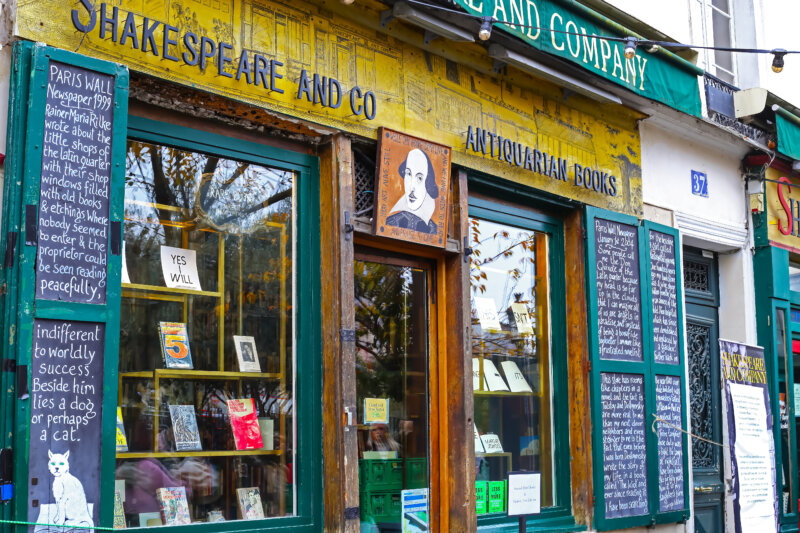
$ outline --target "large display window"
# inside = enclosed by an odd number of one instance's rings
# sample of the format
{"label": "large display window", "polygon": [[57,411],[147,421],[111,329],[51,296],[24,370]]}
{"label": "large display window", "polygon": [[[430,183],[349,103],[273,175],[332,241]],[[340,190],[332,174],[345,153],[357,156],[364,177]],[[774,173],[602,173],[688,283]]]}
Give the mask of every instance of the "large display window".
{"label": "large display window", "polygon": [[474,412],[476,514],[479,526],[505,521],[508,472],[523,470],[539,472],[541,476],[541,520],[569,514],[570,502],[568,462],[569,448],[567,405],[554,399],[566,391],[566,340],[564,309],[563,231],[560,221],[535,211],[494,205],[489,201],[470,198],[470,287]]}
{"label": "large display window", "polygon": [[301,492],[298,476],[299,440],[309,433],[312,417],[300,418],[296,399],[303,389],[309,392],[317,378],[309,366],[299,364],[298,332],[312,330],[312,323],[297,320],[311,302],[309,291],[314,283],[306,277],[298,284],[298,275],[306,269],[308,237],[298,237],[301,184],[309,179],[309,169],[275,160],[200,146],[182,146],[173,138],[146,134],[128,141],[126,159],[124,242],[120,320],[120,343],[115,484],[115,522],[128,528],[287,517],[301,514],[314,492]]}

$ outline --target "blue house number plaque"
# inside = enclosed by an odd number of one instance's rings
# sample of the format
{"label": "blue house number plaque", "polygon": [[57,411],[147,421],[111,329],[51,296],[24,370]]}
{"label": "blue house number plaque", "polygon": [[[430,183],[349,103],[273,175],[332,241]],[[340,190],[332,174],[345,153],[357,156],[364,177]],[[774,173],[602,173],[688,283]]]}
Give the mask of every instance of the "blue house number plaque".
{"label": "blue house number plaque", "polygon": [[691,171],[691,176],[692,194],[697,196],[708,197],[708,179],[705,173],[694,170]]}

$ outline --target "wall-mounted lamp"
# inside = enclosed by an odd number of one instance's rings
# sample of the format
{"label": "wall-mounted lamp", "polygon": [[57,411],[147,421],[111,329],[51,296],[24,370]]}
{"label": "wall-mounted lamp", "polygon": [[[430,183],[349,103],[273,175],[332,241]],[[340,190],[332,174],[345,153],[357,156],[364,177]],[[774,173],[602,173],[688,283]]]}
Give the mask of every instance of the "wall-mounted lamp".
{"label": "wall-mounted lamp", "polygon": [[452,41],[461,42],[474,42],[475,40],[472,33],[450,23],[413,8],[407,2],[397,2],[388,10],[382,12],[380,18],[381,27],[385,27],[390,22],[395,19],[401,19],[425,30],[425,43],[428,44],[432,40],[438,37],[443,37]]}
{"label": "wall-mounted lamp", "polygon": [[525,56],[509,50],[497,44],[491,44],[488,49],[488,55],[495,60],[495,72],[499,71],[506,64],[512,65],[524,71],[551,81],[577,93],[582,94],[600,102],[622,104],[621,99],[612,93],[586,83],[578,78],[571,76]]}
{"label": "wall-mounted lamp", "polygon": [[770,52],[773,54],[773,59],[771,67],[773,72],[778,73],[782,72],[784,65],[784,56],[786,55],[787,51],[783,49],[775,49]]}

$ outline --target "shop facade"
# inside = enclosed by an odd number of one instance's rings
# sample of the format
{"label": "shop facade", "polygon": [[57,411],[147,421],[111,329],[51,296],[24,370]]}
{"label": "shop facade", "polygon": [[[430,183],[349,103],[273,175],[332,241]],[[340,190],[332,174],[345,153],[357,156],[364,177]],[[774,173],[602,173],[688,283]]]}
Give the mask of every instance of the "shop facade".
{"label": "shop facade", "polygon": [[[672,55],[642,51],[626,62],[617,44],[589,38],[545,41],[498,26],[489,47],[447,39],[415,26],[408,7],[296,2],[106,2],[73,4],[17,2],[11,73],[3,217],[5,361],[2,436],[9,450],[13,491],[1,509],[5,528],[23,531],[23,522],[88,527],[186,525],[210,531],[283,530],[440,531],[517,530],[507,485],[510,472],[534,472],[539,512],[527,517],[529,531],[615,530],[652,526],[681,531],[691,515],[687,387],[680,225],[643,205],[641,112],[621,103],[618,86],[692,114],[700,113],[695,72]],[[537,2],[524,15],[609,35],[620,29],[578,4]],[[535,78],[518,58],[527,45],[573,62],[598,79],[583,84],[570,64]],[[82,493],[73,510],[65,499],[65,486]]]}

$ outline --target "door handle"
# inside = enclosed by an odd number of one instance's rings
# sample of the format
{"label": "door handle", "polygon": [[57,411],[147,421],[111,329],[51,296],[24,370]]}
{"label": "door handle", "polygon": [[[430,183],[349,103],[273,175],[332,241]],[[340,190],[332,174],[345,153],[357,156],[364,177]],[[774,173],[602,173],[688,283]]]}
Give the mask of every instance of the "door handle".
{"label": "door handle", "polygon": [[695,486],[694,488],[694,492],[697,493],[710,493],[714,491],[713,487],[709,486]]}

